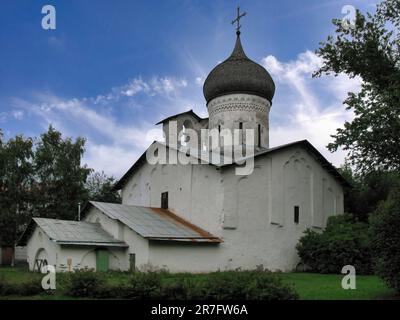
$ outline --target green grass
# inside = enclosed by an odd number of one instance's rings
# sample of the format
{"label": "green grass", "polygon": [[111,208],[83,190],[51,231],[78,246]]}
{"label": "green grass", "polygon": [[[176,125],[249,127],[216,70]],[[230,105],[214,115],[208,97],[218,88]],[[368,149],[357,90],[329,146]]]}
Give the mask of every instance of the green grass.
{"label": "green grass", "polygon": [[[280,273],[283,282],[292,285],[298,293],[301,299],[310,300],[361,300],[380,299],[394,296],[394,292],[390,289],[376,276],[357,276],[356,282],[357,290],[344,290],[341,286],[341,282],[343,275],[339,275],[307,273]],[[37,273],[33,273],[22,267],[0,267],[0,278],[4,278],[11,283],[20,283],[33,278],[40,280],[42,276]],[[53,295],[45,294],[27,297],[10,296],[4,297],[0,297],[0,299],[32,299],[57,300],[72,299],[63,293],[67,284],[68,278],[68,274],[57,274],[57,290]],[[111,284],[120,284],[126,282],[129,277],[129,273],[117,272],[111,272],[103,274],[106,281]],[[191,278],[195,280],[199,280],[207,276],[207,274],[190,274],[186,273],[178,274],[172,274],[166,273],[162,275],[162,281],[167,282],[173,281],[178,278]]]}
{"label": "green grass", "polygon": [[390,296],[394,296],[394,292],[390,289],[376,276],[371,275],[367,276],[357,276],[356,281],[356,290],[344,290],[341,286],[343,275],[306,273],[282,273],[281,277],[284,283],[293,284],[301,299],[310,300],[361,300],[382,299]]}

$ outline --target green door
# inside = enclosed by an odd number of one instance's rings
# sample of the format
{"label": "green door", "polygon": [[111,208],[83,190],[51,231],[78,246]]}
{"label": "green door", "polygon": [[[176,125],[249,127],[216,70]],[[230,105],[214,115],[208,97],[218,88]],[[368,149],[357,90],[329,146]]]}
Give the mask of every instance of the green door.
{"label": "green door", "polygon": [[96,251],[96,271],[101,271],[105,272],[108,271],[109,265],[109,252],[106,250],[102,249]]}

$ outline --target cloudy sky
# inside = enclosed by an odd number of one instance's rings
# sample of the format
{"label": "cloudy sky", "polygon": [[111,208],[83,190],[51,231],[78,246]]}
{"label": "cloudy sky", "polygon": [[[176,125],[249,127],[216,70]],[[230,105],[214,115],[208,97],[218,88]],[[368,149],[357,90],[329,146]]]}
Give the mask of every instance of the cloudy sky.
{"label": "cloudy sky", "polygon": [[[37,136],[51,124],[68,136],[83,136],[87,138],[85,161],[92,168],[120,177],[154,139],[155,123],[172,114],[192,109],[202,116],[208,116],[202,92],[203,81],[214,66],[228,57],[234,47],[235,33],[230,23],[236,12],[237,0],[140,0],[75,0],[63,1],[2,0],[2,15],[0,23],[0,126],[6,139],[18,134]],[[314,53],[320,42],[334,31],[330,19],[343,17],[342,7],[349,4],[363,11],[374,11],[377,0],[282,0],[278,1],[242,0],[239,5],[248,13],[242,21],[242,43],[248,56],[266,67],[274,79],[277,87],[270,118],[271,146],[308,138],[334,165],[341,165],[345,156],[344,152],[330,153],[325,148],[336,128],[352,117],[342,104],[347,92],[357,90],[360,81],[343,76],[314,79],[310,76],[322,63]],[[50,3],[56,7],[56,30],[44,30],[41,25],[42,7]]]}

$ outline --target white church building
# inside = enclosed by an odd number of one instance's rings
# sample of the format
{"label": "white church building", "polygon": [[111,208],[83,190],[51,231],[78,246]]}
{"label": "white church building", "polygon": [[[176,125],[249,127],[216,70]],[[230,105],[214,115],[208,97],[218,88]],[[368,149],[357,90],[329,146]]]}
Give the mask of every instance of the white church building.
{"label": "white church building", "polygon": [[[114,188],[122,194],[122,204],[91,202],[83,209],[81,222],[34,218],[19,241],[19,245],[26,245],[29,266],[32,271],[46,264],[54,265],[57,271],[71,271],[75,269],[90,268],[97,270],[133,270],[166,269],[172,272],[205,272],[223,270],[264,268],[286,271],[293,270],[299,262],[295,247],[306,228],[323,230],[329,216],[343,213],[343,189],[348,183],[331,164],[308,141],[304,140],[269,148],[269,115],[276,86],[267,70],[247,57],[241,45],[240,33],[237,29],[236,44],[231,55],[212,70],[205,81],[203,89],[209,118],[200,118],[192,110],[160,120],[165,134],[165,142],[154,142],[121,178]],[[243,168],[243,163],[230,162],[224,148],[231,145],[244,151],[249,146],[253,147],[254,157],[241,153],[242,158],[253,161],[251,174],[238,174],[238,169]],[[238,132],[237,139],[230,140],[220,136],[216,143],[210,144],[210,136],[199,146],[199,140],[188,135],[189,128],[203,138],[206,130]],[[156,163],[149,161],[149,152],[154,157],[167,154],[167,161],[175,157],[186,159],[187,163],[169,161]],[[250,141],[243,132],[250,129],[255,139]],[[214,151],[219,155],[218,159],[207,156]]]}

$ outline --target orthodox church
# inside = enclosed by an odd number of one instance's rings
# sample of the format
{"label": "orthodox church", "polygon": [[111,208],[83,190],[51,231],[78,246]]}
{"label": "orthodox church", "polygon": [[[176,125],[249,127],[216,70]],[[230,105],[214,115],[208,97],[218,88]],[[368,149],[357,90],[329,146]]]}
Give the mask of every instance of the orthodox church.
{"label": "orthodox church", "polygon": [[[162,124],[166,140],[162,142],[154,142],[123,176],[114,187],[122,194],[122,204],[91,202],[82,211],[80,222],[38,218],[33,219],[19,241],[19,245],[26,245],[30,270],[38,270],[46,264],[55,266],[57,271],[69,271],[86,268],[98,270],[133,270],[166,269],[172,272],[205,272],[221,270],[265,268],[286,271],[295,269],[299,261],[295,247],[306,228],[322,231],[329,216],[343,213],[343,189],[348,183],[329,162],[306,139],[272,148],[269,147],[269,116],[276,85],[267,70],[247,57],[243,49],[238,25],[235,46],[230,56],[212,70],[205,81],[203,90],[209,117],[201,118],[192,110],[171,116],[157,123]],[[202,137],[204,129],[239,131],[239,139],[219,139],[215,146],[220,149],[230,144],[236,147],[253,146],[252,171],[248,174],[236,173],[243,164],[227,161],[217,161],[203,157],[215,148],[208,143],[199,146],[197,139],[180,140],[177,133],[190,130]],[[147,156],[150,150],[153,155],[163,151],[170,155],[174,152],[193,161],[170,163],[152,163]],[[253,131],[253,143],[240,133],[246,130]]]}

